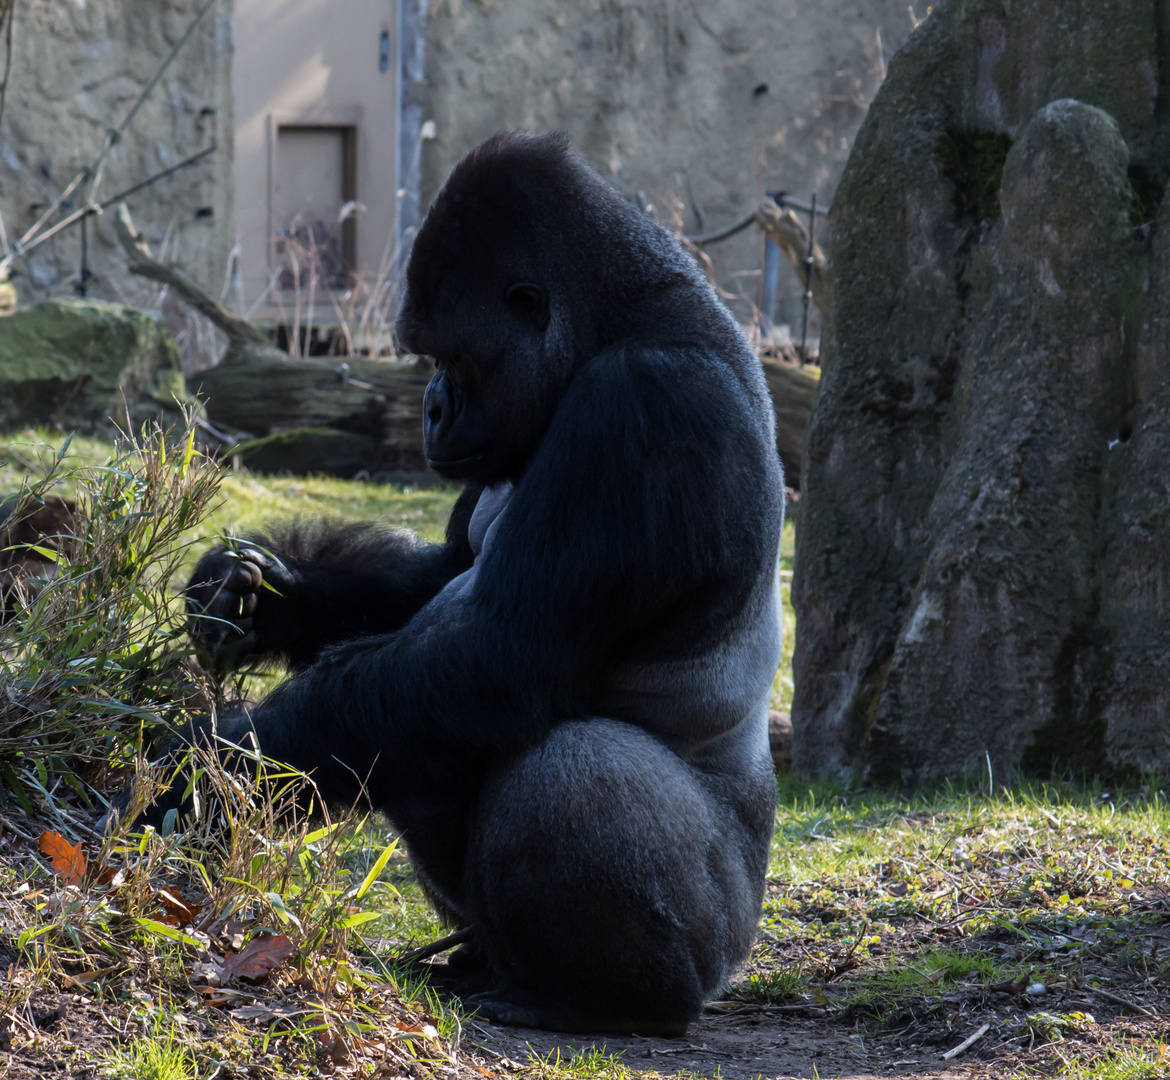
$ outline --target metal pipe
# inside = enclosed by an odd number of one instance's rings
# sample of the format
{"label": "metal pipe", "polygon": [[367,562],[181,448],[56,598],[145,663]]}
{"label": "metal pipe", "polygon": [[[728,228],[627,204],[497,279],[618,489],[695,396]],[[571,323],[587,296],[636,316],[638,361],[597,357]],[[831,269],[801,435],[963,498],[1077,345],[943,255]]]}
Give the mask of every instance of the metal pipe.
{"label": "metal pipe", "polygon": [[808,246],[805,261],[805,289],[803,297],[803,312],[800,355],[802,365],[807,363],[807,334],[809,310],[813,296],[811,288],[811,284],[814,261],[814,238],[817,207],[817,197],[814,190],[809,207],[809,231]]}

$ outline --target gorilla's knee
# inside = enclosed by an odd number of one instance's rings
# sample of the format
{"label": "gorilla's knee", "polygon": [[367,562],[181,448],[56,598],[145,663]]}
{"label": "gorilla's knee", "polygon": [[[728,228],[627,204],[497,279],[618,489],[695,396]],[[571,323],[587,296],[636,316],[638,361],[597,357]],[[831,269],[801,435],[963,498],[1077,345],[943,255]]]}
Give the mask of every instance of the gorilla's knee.
{"label": "gorilla's knee", "polygon": [[536,988],[553,1000],[584,1003],[611,1002],[616,1011],[661,1012],[663,1016],[697,1016],[705,997],[717,990],[738,950],[739,900],[725,885],[742,877],[720,865],[738,848],[728,823],[685,763],[642,729],[614,721],[594,720],[559,725],[540,746],[489,780],[478,805],[466,877],[469,907],[475,933],[505,983]]}

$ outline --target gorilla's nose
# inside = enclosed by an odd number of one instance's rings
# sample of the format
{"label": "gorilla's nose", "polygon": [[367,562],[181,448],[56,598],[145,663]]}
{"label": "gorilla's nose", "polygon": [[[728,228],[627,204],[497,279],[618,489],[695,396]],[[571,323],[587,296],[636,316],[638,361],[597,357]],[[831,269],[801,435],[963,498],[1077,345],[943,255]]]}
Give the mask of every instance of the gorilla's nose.
{"label": "gorilla's nose", "polygon": [[458,408],[455,392],[449,380],[441,374],[436,374],[428,384],[424,397],[424,426],[429,437],[441,436],[451,426]]}

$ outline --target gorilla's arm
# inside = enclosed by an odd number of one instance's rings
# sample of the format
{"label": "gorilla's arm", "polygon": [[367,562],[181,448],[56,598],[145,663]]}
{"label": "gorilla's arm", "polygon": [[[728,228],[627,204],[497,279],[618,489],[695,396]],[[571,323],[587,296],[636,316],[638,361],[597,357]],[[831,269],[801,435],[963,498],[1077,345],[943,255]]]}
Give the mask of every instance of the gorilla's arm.
{"label": "gorilla's arm", "polygon": [[750,404],[717,361],[698,354],[627,348],[599,356],[573,381],[536,456],[520,479],[494,538],[477,563],[474,587],[440,595],[393,637],[338,646],[256,708],[253,721],[263,753],[313,773],[324,798],[350,802],[364,780],[372,799],[408,829],[413,812],[432,813],[437,789],[456,791],[492,763],[536,742],[556,720],[587,715],[597,677],[607,664],[655,628],[686,620],[687,610],[710,610],[712,594],[737,604],[744,565],[759,565],[757,547],[766,540],[754,526],[753,501],[769,472],[761,455],[775,452],[759,436]]}
{"label": "gorilla's arm", "polygon": [[406,532],[365,524],[336,526],[323,522],[296,523],[245,540],[232,550],[220,545],[201,558],[186,590],[194,638],[216,667],[230,668],[249,658],[280,656],[297,670],[309,666],[326,646],[351,638],[383,635],[404,626],[448,581],[470,567],[474,559],[468,540],[468,522],[482,488],[470,484],[459,497],[449,519],[445,544],[429,544]]}

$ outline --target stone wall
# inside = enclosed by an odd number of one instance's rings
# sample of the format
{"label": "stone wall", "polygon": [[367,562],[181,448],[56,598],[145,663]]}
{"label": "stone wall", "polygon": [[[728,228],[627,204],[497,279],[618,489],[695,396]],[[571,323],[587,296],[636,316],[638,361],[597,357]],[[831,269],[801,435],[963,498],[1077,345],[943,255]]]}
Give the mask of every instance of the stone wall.
{"label": "stone wall", "polygon": [[[0,132],[0,210],[9,245],[20,236],[68,183],[99,154],[107,129],[117,127],[206,0],[22,0],[17,4],[11,82]],[[230,0],[216,0],[106,162],[97,195],[103,200],[217,142],[216,153],[129,199],[136,223],[157,246],[166,236],[167,248],[199,281],[219,296],[233,239],[231,183],[232,126]],[[81,232],[75,227],[50,240],[18,262],[15,283],[22,302],[71,293],[79,277]],[[142,286],[129,278],[109,220],[89,220],[90,295],[111,298],[133,295]]]}
{"label": "stone wall", "polygon": [[[725,226],[752,210],[765,189],[784,189],[805,198],[815,188],[821,201],[831,199],[853,137],[884,72],[884,59],[912,30],[904,0],[825,0],[819,4],[786,0],[555,0],[431,0],[427,20],[423,117],[434,122],[434,138],[423,144],[421,193],[424,207],[462,153],[499,128],[564,129],[589,162],[624,192],[654,205],[660,219],[693,234]],[[758,229],[709,248],[720,285],[731,294],[757,298],[762,241]],[[801,289],[795,276],[782,266],[778,321],[798,324]],[[737,311],[746,319],[751,306],[741,300]]]}

